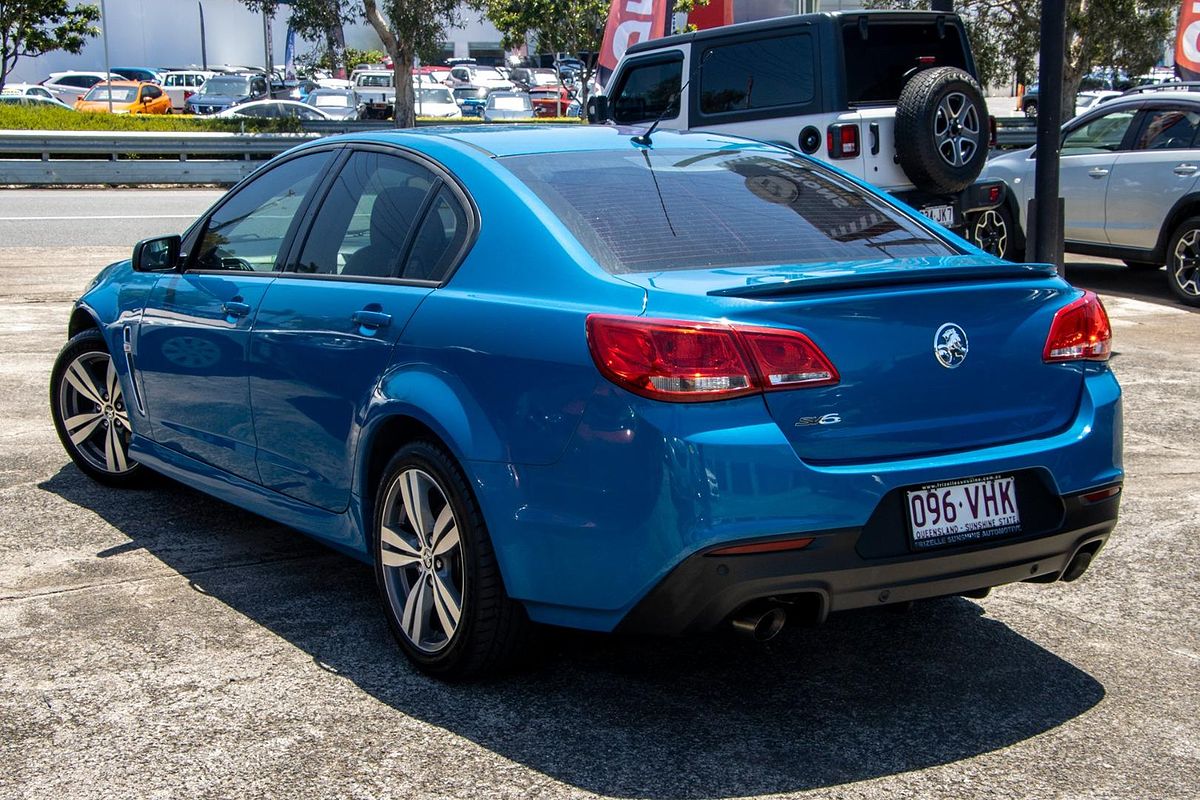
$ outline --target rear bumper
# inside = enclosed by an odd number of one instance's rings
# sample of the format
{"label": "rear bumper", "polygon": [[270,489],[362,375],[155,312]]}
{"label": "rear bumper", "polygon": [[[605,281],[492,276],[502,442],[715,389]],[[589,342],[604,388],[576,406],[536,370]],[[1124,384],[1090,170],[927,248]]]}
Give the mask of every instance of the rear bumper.
{"label": "rear bumper", "polygon": [[[893,192],[893,196],[918,211],[932,206],[951,205],[954,209],[955,223],[949,227],[956,233],[962,235],[966,229],[968,215],[991,208],[995,208],[1003,204],[1008,190],[1003,181],[995,179],[986,179],[978,181],[960,192],[950,195],[932,194],[916,190],[901,190]],[[994,200],[991,195],[994,189],[997,195]]]}
{"label": "rear bumper", "polygon": [[684,560],[639,602],[618,626],[620,631],[677,635],[713,629],[744,606],[768,599],[786,605],[804,597],[817,599],[817,620],[822,620],[831,612],[962,593],[1019,581],[1051,582],[1057,580],[1082,550],[1094,556],[1106,541],[1117,520],[1120,495],[1092,503],[1078,494],[1061,498],[1061,519],[1051,532],[934,552],[888,557],[863,557],[867,527],[813,534],[814,542],[803,550],[742,555],[717,555],[703,551]]}

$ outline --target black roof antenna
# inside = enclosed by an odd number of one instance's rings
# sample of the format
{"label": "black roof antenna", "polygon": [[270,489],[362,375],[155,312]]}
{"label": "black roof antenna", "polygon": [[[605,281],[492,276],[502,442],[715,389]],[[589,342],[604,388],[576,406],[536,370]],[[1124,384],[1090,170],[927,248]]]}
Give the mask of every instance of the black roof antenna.
{"label": "black roof antenna", "polygon": [[636,144],[646,146],[652,146],[651,136],[661,122],[672,108],[673,104],[681,98],[682,91],[687,88],[694,77],[699,74],[708,58],[715,51],[710,49],[702,57],[700,62],[684,84],[676,91],[650,127],[643,133],[633,136],[631,140]]}

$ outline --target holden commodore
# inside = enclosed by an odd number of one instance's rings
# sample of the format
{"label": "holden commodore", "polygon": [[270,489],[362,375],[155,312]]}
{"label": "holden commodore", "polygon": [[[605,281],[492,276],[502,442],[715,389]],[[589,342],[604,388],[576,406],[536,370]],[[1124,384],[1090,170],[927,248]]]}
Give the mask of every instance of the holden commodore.
{"label": "holden commodore", "polygon": [[280,156],[237,186],[182,234],[138,242],[130,258],[104,269],[75,305],[49,387],[54,423],[68,454],[85,474],[114,487],[132,486],[151,469],[288,525],[373,566],[385,615],[402,650],[422,670],[447,677],[489,673],[509,663],[537,622],[593,630],[683,634],[728,626],[762,640],[791,620],[822,621],[830,612],[956,594],[979,597],[1001,583],[1071,581],[1084,572],[1115,525],[1122,483],[1120,390],[1108,365],[1112,330],[1098,297],[1071,287],[1048,266],[1011,264],[989,256],[859,182],[792,151],[731,137],[598,127],[532,130],[518,126],[377,133],[321,139]]}

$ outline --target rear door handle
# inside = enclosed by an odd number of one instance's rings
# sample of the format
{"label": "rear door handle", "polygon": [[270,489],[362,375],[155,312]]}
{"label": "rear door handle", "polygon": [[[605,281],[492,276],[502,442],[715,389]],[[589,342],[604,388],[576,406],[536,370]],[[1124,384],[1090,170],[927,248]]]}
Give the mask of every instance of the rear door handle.
{"label": "rear door handle", "polygon": [[353,321],[363,327],[371,329],[380,329],[385,328],[390,325],[392,319],[391,315],[380,311],[366,310],[360,310],[353,313],[352,318]]}
{"label": "rear door handle", "polygon": [[1177,165],[1173,170],[1174,173],[1181,176],[1187,176],[1195,174],[1200,168],[1195,165],[1187,163]]}
{"label": "rear door handle", "polygon": [[223,303],[222,308],[226,315],[232,317],[243,317],[249,314],[251,310],[251,306],[244,302],[234,301],[230,300]]}
{"label": "rear door handle", "polygon": [[1109,175],[1109,169],[1100,167],[1094,167],[1087,172],[1090,177],[1097,178],[1102,178]]}

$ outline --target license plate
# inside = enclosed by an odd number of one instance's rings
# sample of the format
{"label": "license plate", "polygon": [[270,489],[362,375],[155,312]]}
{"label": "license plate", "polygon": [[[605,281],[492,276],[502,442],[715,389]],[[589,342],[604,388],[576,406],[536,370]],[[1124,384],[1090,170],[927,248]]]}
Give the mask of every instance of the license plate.
{"label": "license plate", "polygon": [[955,221],[954,208],[952,205],[940,205],[936,206],[931,206],[920,209],[921,213],[937,223],[947,227],[953,226]]}
{"label": "license plate", "polygon": [[924,549],[1002,536],[1018,532],[1021,528],[1014,477],[996,475],[928,485],[905,493],[911,543],[915,549]]}

